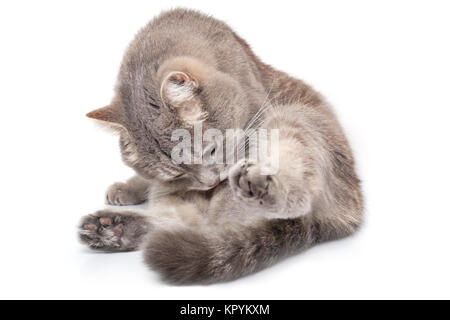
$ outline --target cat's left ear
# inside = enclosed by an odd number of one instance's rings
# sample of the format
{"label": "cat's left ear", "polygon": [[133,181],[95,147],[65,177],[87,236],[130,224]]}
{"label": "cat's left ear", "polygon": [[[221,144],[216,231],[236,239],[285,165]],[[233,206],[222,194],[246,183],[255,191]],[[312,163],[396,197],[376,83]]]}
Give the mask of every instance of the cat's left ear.
{"label": "cat's left ear", "polygon": [[97,109],[86,114],[87,117],[96,120],[102,124],[114,129],[124,129],[123,123],[120,112],[117,107],[113,104],[107,106]]}
{"label": "cat's left ear", "polygon": [[169,108],[176,111],[179,117],[184,121],[188,123],[193,123],[197,121],[205,119],[205,113],[202,108],[201,101],[199,97],[200,88],[197,80],[192,76],[184,72],[179,71],[175,71],[167,75],[162,84],[161,89],[161,96],[163,99],[165,105]]}

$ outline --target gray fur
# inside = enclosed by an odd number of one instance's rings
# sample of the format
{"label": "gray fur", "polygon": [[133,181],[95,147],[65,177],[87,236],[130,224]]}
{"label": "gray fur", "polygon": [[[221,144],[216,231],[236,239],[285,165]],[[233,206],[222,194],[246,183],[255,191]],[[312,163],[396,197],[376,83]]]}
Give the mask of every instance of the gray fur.
{"label": "gray fur", "polygon": [[[122,251],[143,248],[146,262],[151,268],[160,272],[164,279],[174,283],[211,282],[231,280],[268,266],[281,258],[309,247],[316,243],[345,237],[355,232],[361,223],[363,206],[359,180],[355,172],[352,152],[334,114],[320,95],[302,82],[274,69],[260,61],[245,42],[223,23],[194,11],[179,9],[161,14],[140,31],[126,53],[119,74],[115,97],[111,105],[88,114],[120,132],[120,144],[124,161],[138,173],[139,180],[113,186],[107,194],[111,204],[138,204],[148,193],[149,207],[148,217],[134,214],[104,211],[85,218],[80,227],[80,237],[88,246],[107,251]],[[170,161],[170,152],[174,145],[170,139],[172,130],[179,128],[192,129],[192,121],[203,121],[204,129],[215,128],[222,130],[233,128],[244,129],[256,116],[259,127],[280,129],[280,171],[271,176],[262,176],[263,163],[249,164],[245,159],[230,168],[224,165],[176,165]],[[217,175],[224,170],[229,171],[229,179],[215,186]],[[271,106],[258,114],[267,103]],[[105,227],[102,222],[111,222]]]}
{"label": "gray fur", "polygon": [[125,183],[119,182],[115,183],[108,188],[106,196],[106,202],[111,205],[124,206],[131,205],[135,205],[143,203],[147,200],[148,195],[149,181],[144,179],[139,176],[135,176],[130,179]]}

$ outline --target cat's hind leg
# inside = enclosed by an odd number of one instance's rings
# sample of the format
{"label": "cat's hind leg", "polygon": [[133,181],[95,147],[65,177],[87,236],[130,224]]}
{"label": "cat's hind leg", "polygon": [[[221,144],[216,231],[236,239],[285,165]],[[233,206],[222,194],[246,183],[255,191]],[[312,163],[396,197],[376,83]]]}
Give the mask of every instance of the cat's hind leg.
{"label": "cat's hind leg", "polygon": [[265,210],[272,208],[281,209],[285,206],[286,198],[286,193],[278,177],[275,175],[262,174],[262,169],[260,164],[251,163],[247,160],[242,160],[230,170],[229,176],[231,189],[235,195],[242,201],[250,205],[258,206]]}
{"label": "cat's hind leg", "polygon": [[244,159],[239,162],[230,169],[228,177],[231,189],[234,195],[241,203],[246,205],[252,211],[257,211],[265,216],[269,218],[295,218],[309,213],[311,209],[312,191],[319,188],[313,186],[316,185],[317,176],[315,166],[311,164],[310,155],[300,143],[284,137],[280,134],[279,149],[279,159],[278,168],[275,167],[271,168],[270,162],[258,162],[254,163]]}
{"label": "cat's hind leg", "polygon": [[134,205],[140,204],[146,201],[150,182],[139,176],[134,176],[125,183],[119,182],[115,183],[108,188],[106,195],[106,202],[111,205],[119,206]]}
{"label": "cat's hind leg", "polygon": [[93,249],[109,252],[117,252],[137,250],[148,232],[150,227],[149,217],[136,212],[126,211],[102,210],[90,215],[83,217],[78,230],[80,241]]}

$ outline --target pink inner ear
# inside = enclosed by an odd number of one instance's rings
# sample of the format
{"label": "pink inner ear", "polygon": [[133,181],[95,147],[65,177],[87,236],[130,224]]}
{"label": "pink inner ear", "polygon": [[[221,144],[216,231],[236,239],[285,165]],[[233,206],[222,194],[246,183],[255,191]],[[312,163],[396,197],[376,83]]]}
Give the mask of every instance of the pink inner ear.
{"label": "pink inner ear", "polygon": [[171,74],[169,80],[176,83],[181,85],[185,84],[189,84],[195,81],[186,74],[182,72],[178,72],[176,73]]}

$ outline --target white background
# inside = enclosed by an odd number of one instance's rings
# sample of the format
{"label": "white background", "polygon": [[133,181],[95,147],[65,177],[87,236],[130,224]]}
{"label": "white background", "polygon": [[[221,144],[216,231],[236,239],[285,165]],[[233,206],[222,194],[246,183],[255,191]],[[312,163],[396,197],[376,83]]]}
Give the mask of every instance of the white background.
{"label": "white background", "polygon": [[[450,298],[450,220],[449,199],[450,43],[450,7],[447,1],[185,1],[2,1],[0,5],[0,109],[1,164],[0,275],[0,298],[180,298],[288,299],[317,298]],[[117,137],[97,128],[83,114],[109,103],[122,54],[138,29],[162,10],[180,5],[195,8],[225,21],[250,43],[255,51],[264,61],[305,80],[323,93],[334,106],[354,148],[366,198],[366,222],[361,232],[352,238],[319,246],[259,273],[233,282],[218,285],[178,287],[165,284],[143,265],[140,253],[102,254],[89,252],[77,242],[76,227],[80,217],[103,207],[104,193],[109,184],[129,177],[132,173],[120,160]]]}

